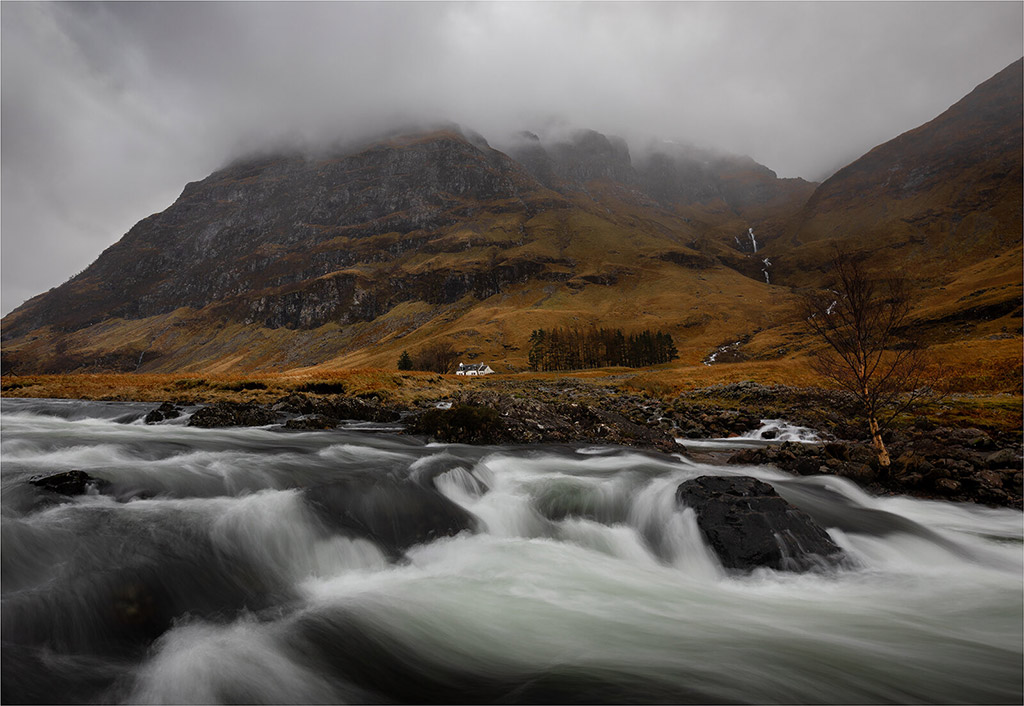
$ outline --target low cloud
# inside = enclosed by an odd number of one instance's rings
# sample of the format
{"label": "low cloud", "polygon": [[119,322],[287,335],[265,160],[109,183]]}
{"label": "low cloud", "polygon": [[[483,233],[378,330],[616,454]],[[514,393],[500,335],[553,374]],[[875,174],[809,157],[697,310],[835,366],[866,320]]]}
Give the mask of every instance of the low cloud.
{"label": "low cloud", "polygon": [[409,121],[455,121],[497,143],[517,131],[563,125],[619,134],[637,146],[657,137],[749,155],[781,174],[819,180],[872,147],[936,116],[978,84],[1021,56],[1024,13],[1021,3],[735,3],[4,3],[2,18],[2,313],[81,270],[141,218],[167,207],[184,186],[243,153],[287,143],[310,146]]}

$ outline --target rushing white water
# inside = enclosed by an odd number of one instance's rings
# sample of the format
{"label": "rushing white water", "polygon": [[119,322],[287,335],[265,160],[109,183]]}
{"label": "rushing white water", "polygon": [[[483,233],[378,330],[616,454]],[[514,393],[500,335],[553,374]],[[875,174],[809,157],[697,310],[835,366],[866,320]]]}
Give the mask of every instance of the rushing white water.
{"label": "rushing white water", "polygon": [[737,348],[744,343],[743,339],[720,346],[702,361],[704,365],[709,366],[715,364],[719,355]]}
{"label": "rushing white water", "polygon": [[[912,499],[871,497],[842,477],[790,477],[772,468],[719,466],[616,447],[480,447],[432,445],[407,437],[346,431],[289,433],[270,429],[213,430],[133,424],[149,407],[2,400],[2,489],[3,689],[5,702],[243,703],[492,702],[1020,703],[1022,696],[1022,515],[1017,511]],[[701,538],[693,511],[675,504],[675,488],[684,480],[710,474],[750,474],[772,483],[791,502],[835,520],[828,533],[853,559],[845,569],[799,574],[760,569],[748,574],[725,571]],[[446,498],[475,518],[470,529],[406,546],[398,554],[322,509],[386,513],[401,505],[406,484]],[[101,494],[65,498],[27,483],[33,476],[73,469],[109,482]],[[809,431],[766,420],[745,442],[806,441]],[[337,505],[318,505],[338,483],[346,489]]]}
{"label": "rushing white water", "polygon": [[689,449],[712,450],[722,450],[752,448],[781,444],[786,442],[809,443],[817,443],[821,441],[816,431],[812,429],[795,425],[780,419],[762,419],[759,427],[738,436],[725,438],[703,439],[695,439],[677,438],[676,442]]}

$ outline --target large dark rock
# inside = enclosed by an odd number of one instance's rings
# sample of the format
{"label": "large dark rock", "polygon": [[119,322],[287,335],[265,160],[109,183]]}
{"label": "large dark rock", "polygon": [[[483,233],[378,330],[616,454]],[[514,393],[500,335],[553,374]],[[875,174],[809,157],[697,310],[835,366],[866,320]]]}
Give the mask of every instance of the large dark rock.
{"label": "large dark rock", "polygon": [[278,418],[277,413],[260,405],[252,403],[217,402],[196,411],[188,421],[188,426],[206,428],[244,426],[261,426],[275,423]]}
{"label": "large dark rock", "polygon": [[178,418],[182,413],[181,409],[170,402],[164,402],[157,408],[149,412],[144,419],[144,423],[149,424],[155,424],[167,420]]}
{"label": "large dark rock", "polygon": [[284,425],[286,429],[297,430],[324,430],[336,428],[338,424],[338,420],[334,418],[319,414],[311,414],[301,417],[288,420]]}
{"label": "large dark rock", "polygon": [[309,488],[304,491],[305,498],[325,524],[350,534],[372,540],[392,558],[399,558],[409,547],[447,536],[453,536],[465,530],[476,529],[476,517],[437,491],[412,482],[385,477],[373,479],[354,479]]}
{"label": "large dark rock", "polygon": [[358,420],[385,423],[398,421],[401,416],[397,408],[382,403],[376,398],[366,399],[337,394],[330,396],[310,396],[300,393],[294,393],[278,400],[271,408],[276,411],[287,412],[303,415],[315,415],[336,420]]}
{"label": "large dark rock", "polygon": [[426,434],[448,443],[496,443],[502,440],[503,429],[498,411],[490,407],[462,404],[447,410],[432,409],[422,414],[415,421],[413,429],[414,433]]}
{"label": "large dark rock", "polygon": [[679,484],[676,494],[677,502],[695,510],[700,531],[726,568],[745,570],[764,567],[780,570],[798,571],[840,565],[846,555],[809,516],[779,496],[771,485],[750,477],[704,476]]}
{"label": "large dark rock", "polygon": [[70,496],[85,495],[91,488],[100,491],[111,485],[106,480],[92,477],[86,472],[78,470],[71,470],[46,476],[34,477],[29,480],[31,484],[62,495]]}

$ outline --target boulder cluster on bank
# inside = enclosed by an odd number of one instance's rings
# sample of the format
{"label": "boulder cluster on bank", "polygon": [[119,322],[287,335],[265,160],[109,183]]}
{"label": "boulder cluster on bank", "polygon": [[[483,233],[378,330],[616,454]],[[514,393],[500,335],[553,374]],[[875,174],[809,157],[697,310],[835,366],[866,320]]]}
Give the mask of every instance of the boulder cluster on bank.
{"label": "boulder cluster on bank", "polygon": [[972,501],[1001,506],[1022,507],[1022,487],[1021,454],[1013,449],[997,447],[989,435],[979,429],[960,429],[940,428],[928,433],[920,433],[888,446],[892,461],[888,469],[879,465],[877,456],[871,447],[863,443],[833,442],[818,444],[785,443],[778,446],[741,450],[727,459],[730,464],[768,464],[799,475],[841,475],[876,493],[898,492],[959,501]]}
{"label": "boulder cluster on bank", "polygon": [[[685,452],[686,439],[734,437],[758,428],[763,418],[779,418],[818,430],[823,440],[820,444],[789,443],[737,452],[726,458],[707,454],[701,459],[741,464],[769,464],[798,475],[829,474],[846,477],[874,493],[897,493],[1021,508],[1021,438],[974,429],[935,428],[923,423],[886,434],[892,465],[883,469],[851,411],[853,402],[841,393],[744,382],[699,389],[667,401],[606,386],[571,380],[554,382],[524,382],[464,388],[442,400],[423,400],[405,405],[388,402],[375,395],[352,396],[295,392],[268,404],[218,401],[198,409],[187,422],[189,426],[210,427],[279,425],[288,430],[330,430],[347,420],[400,424],[406,433],[422,435],[447,443],[492,444],[577,443],[622,445],[673,453]],[[176,418],[181,409],[166,402],[148,415],[147,423]]]}

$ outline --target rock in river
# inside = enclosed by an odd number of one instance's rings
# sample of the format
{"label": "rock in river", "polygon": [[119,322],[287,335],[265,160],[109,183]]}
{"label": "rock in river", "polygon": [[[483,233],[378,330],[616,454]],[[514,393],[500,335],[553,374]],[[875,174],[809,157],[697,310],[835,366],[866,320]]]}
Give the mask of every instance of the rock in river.
{"label": "rock in river", "polygon": [[77,470],[72,470],[45,476],[35,476],[28,481],[34,485],[59,494],[69,496],[86,495],[92,487],[98,491],[104,490],[110,485],[108,481],[94,477],[83,471]]}
{"label": "rock in river", "polygon": [[771,485],[751,477],[702,476],[679,484],[676,494],[677,502],[694,510],[702,533],[725,567],[731,569],[749,570],[764,567],[780,570],[799,571],[841,564],[845,556],[842,550],[832,542],[827,533],[806,514],[779,496]]}
{"label": "rock in river", "polygon": [[218,427],[251,426],[261,426],[275,423],[278,418],[277,413],[273,411],[254,403],[239,403],[222,401],[205,406],[196,411],[189,420],[187,425],[191,427],[213,428]]}
{"label": "rock in river", "polygon": [[438,492],[409,481],[401,481],[391,478],[364,478],[341,481],[307,488],[303,491],[307,501],[327,526],[374,541],[390,558],[398,559],[411,546],[477,528],[476,518],[467,511]]}

